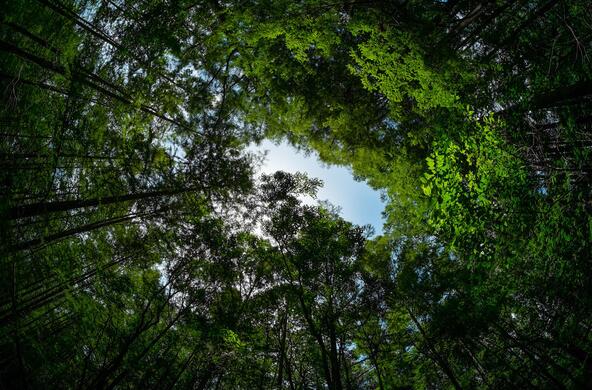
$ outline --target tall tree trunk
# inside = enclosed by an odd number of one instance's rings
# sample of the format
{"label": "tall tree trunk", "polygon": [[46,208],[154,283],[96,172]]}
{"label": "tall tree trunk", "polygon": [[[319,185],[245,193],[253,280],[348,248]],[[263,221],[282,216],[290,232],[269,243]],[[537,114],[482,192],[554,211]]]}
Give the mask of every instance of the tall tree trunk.
{"label": "tall tree trunk", "polygon": [[105,205],[137,200],[167,196],[171,196],[191,191],[191,188],[180,188],[178,189],[173,189],[150,191],[145,192],[110,196],[88,199],[48,202],[42,202],[12,207],[7,210],[4,217],[10,220],[29,217],[37,216],[49,213],[74,210],[89,207],[95,207],[101,205]]}
{"label": "tall tree trunk", "polygon": [[490,60],[500,49],[510,46],[519,39],[520,35],[524,29],[528,27],[547,12],[553,8],[560,0],[549,0],[534,13],[517,28],[510,33],[501,43],[497,45],[486,55],[486,59]]}
{"label": "tall tree trunk", "polygon": [[65,230],[61,232],[13,245],[7,249],[10,252],[25,250],[32,250],[37,249],[40,245],[46,246],[63,239],[69,237],[99,229],[105,227],[133,220],[137,218],[141,218],[154,215],[163,210],[163,209],[153,213],[131,214],[124,216],[111,218],[106,220],[91,223],[79,226],[75,228]]}
{"label": "tall tree trunk", "polygon": [[592,80],[585,80],[569,86],[561,87],[541,95],[535,96],[529,105],[529,109],[541,109],[562,106],[578,100],[592,95]]}
{"label": "tall tree trunk", "polygon": [[283,372],[285,356],[285,351],[287,332],[288,313],[288,309],[286,306],[286,311],[282,317],[282,321],[280,331],[280,348],[278,360],[278,378],[277,380],[278,388],[281,389],[283,388]]}
{"label": "tall tree trunk", "polygon": [[[121,102],[127,105],[134,105],[134,102],[130,96],[122,92],[121,88],[98,76],[90,72],[75,67],[69,73],[63,65],[54,63],[36,55],[28,52],[8,42],[0,40],[0,50],[14,55],[36,64],[46,69],[66,77],[72,77],[73,80],[81,83],[113,99]],[[189,130],[186,126],[151,107],[140,103],[139,110],[168,122]],[[105,85],[100,85],[96,83],[97,81]],[[115,91],[108,90],[110,88],[114,89]]]}
{"label": "tall tree trunk", "polygon": [[328,360],[328,354],[325,345],[323,341],[322,336],[317,330],[311,315],[309,309],[304,300],[304,294],[301,284],[300,289],[299,299],[304,316],[307,323],[312,336],[315,338],[320,349],[323,369],[328,388],[331,390],[335,390],[333,383],[330,367]]}
{"label": "tall tree trunk", "polygon": [[333,313],[330,313],[327,323],[329,332],[330,346],[331,378],[332,376],[333,386],[335,390],[342,390],[341,373],[339,361],[339,355],[337,339],[336,331],[335,326],[335,321],[333,317]]}
{"label": "tall tree trunk", "polygon": [[462,386],[456,377],[452,368],[449,364],[447,360],[442,356],[433,344],[425,332],[423,328],[415,316],[409,308],[407,308],[407,311],[415,325],[416,325],[428,347],[431,351],[434,358],[436,364],[441,368],[452,384],[456,390],[462,390]]}

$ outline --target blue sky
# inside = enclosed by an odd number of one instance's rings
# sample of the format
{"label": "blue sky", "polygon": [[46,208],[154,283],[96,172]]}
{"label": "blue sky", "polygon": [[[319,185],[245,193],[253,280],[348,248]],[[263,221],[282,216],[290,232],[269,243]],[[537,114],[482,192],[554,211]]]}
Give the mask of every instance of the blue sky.
{"label": "blue sky", "polygon": [[317,200],[327,200],[331,203],[341,208],[341,216],[345,219],[359,225],[369,224],[373,226],[376,234],[380,234],[382,230],[382,222],[381,213],[384,206],[380,199],[380,194],[369,187],[366,183],[355,181],[349,169],[336,166],[329,166],[319,161],[316,154],[306,155],[284,142],[278,145],[266,140],[259,146],[252,145],[248,148],[252,151],[268,151],[266,160],[261,168],[261,173],[272,173],[278,170],[289,172],[304,172],[310,176],[321,179],[324,183],[317,196]]}

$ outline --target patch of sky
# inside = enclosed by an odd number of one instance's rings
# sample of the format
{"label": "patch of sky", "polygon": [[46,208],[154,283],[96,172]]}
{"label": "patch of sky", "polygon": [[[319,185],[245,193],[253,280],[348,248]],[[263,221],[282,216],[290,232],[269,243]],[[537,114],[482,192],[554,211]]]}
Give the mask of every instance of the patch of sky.
{"label": "patch of sky", "polygon": [[171,53],[166,53],[165,56],[165,63],[166,67],[169,72],[175,72],[178,68],[180,64],[180,60],[176,56]]}
{"label": "patch of sky", "polygon": [[[317,194],[317,201],[327,201],[340,208],[340,216],[356,225],[372,225],[375,234],[382,234],[382,213],[384,206],[379,192],[371,188],[364,182],[354,180],[351,170],[341,166],[330,166],[320,161],[315,153],[307,155],[285,142],[276,144],[265,139],[260,145],[249,145],[250,152],[266,152],[266,158],[260,169],[260,173],[269,174],[279,170],[292,173],[299,172],[305,173],[310,177],[314,177],[323,180],[323,186]],[[315,203],[315,201],[308,200],[308,203]]]}
{"label": "patch of sky", "polygon": [[92,20],[95,16],[98,9],[97,5],[91,4],[87,4],[80,12],[80,17],[86,20]]}

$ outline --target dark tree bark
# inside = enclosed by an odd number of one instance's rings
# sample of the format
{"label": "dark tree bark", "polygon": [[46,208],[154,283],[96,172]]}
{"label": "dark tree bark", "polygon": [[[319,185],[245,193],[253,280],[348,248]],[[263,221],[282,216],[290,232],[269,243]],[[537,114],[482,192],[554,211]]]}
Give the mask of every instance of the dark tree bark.
{"label": "dark tree bark", "polygon": [[5,214],[5,218],[12,220],[43,215],[49,213],[66,211],[70,211],[82,208],[113,204],[130,201],[176,195],[192,191],[192,188],[180,188],[176,189],[158,190],[131,194],[108,196],[90,199],[47,202],[42,202],[13,207],[7,210]]}

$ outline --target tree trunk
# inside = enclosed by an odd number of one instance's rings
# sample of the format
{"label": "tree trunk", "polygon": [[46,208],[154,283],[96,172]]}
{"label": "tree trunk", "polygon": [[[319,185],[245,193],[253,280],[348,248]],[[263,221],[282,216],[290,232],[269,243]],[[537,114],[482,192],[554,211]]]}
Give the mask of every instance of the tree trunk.
{"label": "tree trunk", "polygon": [[163,210],[160,210],[154,213],[130,214],[125,216],[112,218],[105,220],[79,226],[75,228],[65,230],[61,232],[13,245],[7,249],[10,252],[14,252],[24,250],[33,250],[42,245],[46,246],[63,239],[69,237],[99,229],[105,227],[129,221],[138,218],[157,214]]}
{"label": "tree trunk", "polygon": [[74,200],[50,202],[42,202],[13,207],[7,210],[5,214],[5,218],[12,220],[29,217],[37,216],[49,213],[74,210],[82,208],[119,203],[129,201],[138,200],[166,196],[170,196],[187,192],[193,190],[189,188],[180,188],[182,189],[149,191],[140,193],[120,195],[110,196],[81,200]]}
{"label": "tree trunk", "polygon": [[280,348],[278,360],[278,378],[277,380],[278,388],[281,389],[283,388],[283,371],[285,356],[285,348],[287,333],[288,311],[286,307],[286,311],[283,316],[280,331]]}
{"label": "tree trunk", "polygon": [[456,390],[462,390],[462,387],[456,377],[452,369],[445,358],[441,355],[432,343],[425,332],[423,328],[417,319],[413,314],[409,308],[407,308],[407,311],[415,325],[416,325],[428,347],[432,352],[434,359],[436,363],[444,372]]}
{"label": "tree trunk", "polygon": [[331,343],[330,348],[331,375],[333,383],[333,388],[336,390],[342,390],[341,376],[339,360],[339,356],[337,338],[335,326],[335,322],[331,313],[327,322],[328,323],[330,343]]}

